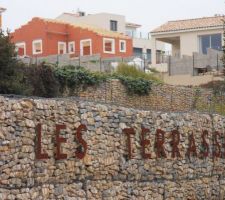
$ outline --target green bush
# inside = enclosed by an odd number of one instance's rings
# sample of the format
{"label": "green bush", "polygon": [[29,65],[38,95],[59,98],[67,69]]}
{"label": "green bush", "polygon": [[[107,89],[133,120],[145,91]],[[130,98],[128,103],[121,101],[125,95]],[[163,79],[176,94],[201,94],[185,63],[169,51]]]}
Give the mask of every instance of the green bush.
{"label": "green bush", "polygon": [[148,95],[151,89],[151,86],[152,82],[148,80],[146,80],[142,78],[136,78],[125,76],[118,76],[119,79],[126,88],[129,95],[135,95],[133,94],[142,95]]}
{"label": "green bush", "polygon": [[72,91],[82,89],[87,87],[88,86],[96,85],[106,80],[107,76],[101,73],[94,73],[87,70],[81,67],[67,66],[65,66],[61,68],[57,68],[54,73],[59,82],[61,86],[61,90],[63,90],[66,88],[68,88],[72,90]]}
{"label": "green bush", "polygon": [[126,88],[129,95],[135,95],[133,94],[142,95],[148,95],[151,89],[152,82],[153,83],[162,83],[161,80],[154,76],[154,74],[148,74],[136,68],[136,66],[131,66],[124,63],[121,63],[117,68],[116,73],[115,71],[114,77],[119,79]]}

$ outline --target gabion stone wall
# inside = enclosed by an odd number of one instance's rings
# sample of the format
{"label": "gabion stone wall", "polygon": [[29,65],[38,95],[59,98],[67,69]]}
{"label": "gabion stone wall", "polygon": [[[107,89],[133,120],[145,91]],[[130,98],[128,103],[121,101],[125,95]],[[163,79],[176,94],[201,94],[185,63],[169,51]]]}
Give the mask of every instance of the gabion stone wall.
{"label": "gabion stone wall", "polygon": [[[213,96],[212,91],[204,89],[199,89],[199,93],[195,88],[173,86],[164,84],[158,85],[154,84],[151,86],[151,90],[149,94],[144,96],[134,95],[128,95],[126,89],[122,83],[118,79],[114,79],[105,82],[95,87],[89,87],[84,90],[77,93],[75,95],[83,99],[93,101],[97,101],[107,103],[111,103],[127,107],[130,107],[140,109],[146,109],[166,111],[182,112],[189,111],[196,109],[196,106],[203,105],[200,106],[202,111],[209,112],[208,108],[210,104],[209,98]],[[220,99],[219,104],[225,104],[225,99]]]}
{"label": "gabion stone wall", "polygon": [[121,107],[113,105],[99,104],[91,102],[65,99],[17,99],[0,97],[0,199],[6,200],[53,199],[122,199],[152,199],[156,200],[167,199],[216,199],[225,199],[225,159],[224,130],[225,118],[221,116],[195,113],[172,113],[138,110]]}

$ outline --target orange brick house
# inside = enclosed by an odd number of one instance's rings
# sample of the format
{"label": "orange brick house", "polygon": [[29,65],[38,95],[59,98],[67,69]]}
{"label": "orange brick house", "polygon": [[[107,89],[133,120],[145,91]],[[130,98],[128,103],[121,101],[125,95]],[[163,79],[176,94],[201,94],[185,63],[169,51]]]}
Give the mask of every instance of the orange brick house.
{"label": "orange brick house", "polygon": [[45,57],[50,55],[65,54],[71,54],[71,57],[76,56],[92,55],[99,54],[102,58],[115,57],[127,57],[132,56],[132,39],[122,34],[101,29],[81,24],[73,24],[62,22],[57,20],[37,18],[33,18],[31,21],[24,25],[20,28],[15,30],[12,34],[12,40],[15,44],[19,56],[41,57]]}

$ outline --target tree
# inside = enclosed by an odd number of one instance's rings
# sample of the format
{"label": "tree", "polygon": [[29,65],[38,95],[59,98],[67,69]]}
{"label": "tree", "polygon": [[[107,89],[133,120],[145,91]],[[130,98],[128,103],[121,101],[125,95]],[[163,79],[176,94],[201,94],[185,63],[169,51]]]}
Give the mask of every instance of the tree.
{"label": "tree", "polygon": [[27,81],[31,88],[31,94],[35,96],[48,97],[56,97],[59,93],[59,84],[54,74],[54,72],[52,66],[44,63],[42,63],[37,66],[35,65],[31,65],[28,69],[27,67],[26,73],[28,77],[28,81]]}
{"label": "tree", "polygon": [[11,41],[11,37],[9,33],[7,32],[6,36],[3,31],[0,30],[0,93],[5,94],[13,93],[14,94],[25,94],[26,89],[25,79],[23,71],[24,65],[17,60],[16,57],[16,53],[14,44]]}

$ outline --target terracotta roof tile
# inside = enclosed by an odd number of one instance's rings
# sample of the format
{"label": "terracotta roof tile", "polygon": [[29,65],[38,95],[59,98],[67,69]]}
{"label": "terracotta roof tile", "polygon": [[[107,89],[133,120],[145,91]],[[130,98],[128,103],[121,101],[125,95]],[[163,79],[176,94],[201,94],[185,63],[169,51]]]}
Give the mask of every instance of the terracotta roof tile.
{"label": "terracotta roof tile", "polygon": [[170,21],[151,31],[151,33],[170,32],[180,31],[185,30],[189,30],[205,28],[218,27],[222,27],[223,25],[223,21],[221,20],[225,20],[225,16],[217,16],[213,17],[207,17],[192,19],[180,20],[174,21]]}

